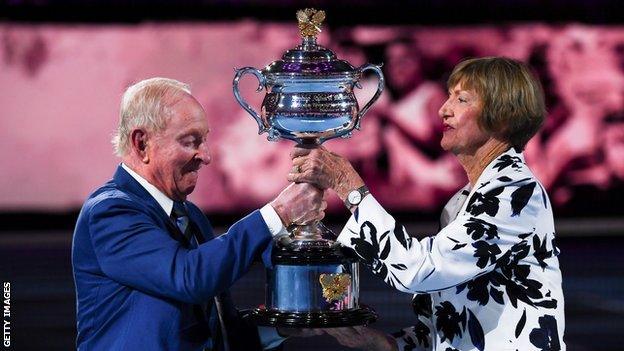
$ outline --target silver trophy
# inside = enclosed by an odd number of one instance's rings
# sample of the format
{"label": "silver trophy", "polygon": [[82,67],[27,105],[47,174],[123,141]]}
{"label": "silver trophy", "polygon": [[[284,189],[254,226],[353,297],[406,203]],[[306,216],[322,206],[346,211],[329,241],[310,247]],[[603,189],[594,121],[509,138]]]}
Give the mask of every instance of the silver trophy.
{"label": "silver trophy", "polygon": [[[289,139],[307,147],[313,147],[333,138],[341,137],[348,138],[354,129],[359,129],[362,117],[383,92],[384,78],[380,66],[368,64],[355,68],[346,61],[338,59],[332,51],[317,44],[316,36],[325,17],[324,11],[305,9],[297,12],[298,25],[302,36],[302,44],[285,52],[281,60],[274,61],[262,70],[251,67],[237,68],[233,83],[233,89],[236,100],[257,122],[260,134],[268,132],[268,140]],[[333,240],[336,236],[318,221],[307,225],[290,227],[289,235],[276,240],[272,255],[274,268],[267,270],[267,289],[265,306],[254,310],[252,316],[259,325],[297,327],[333,327],[368,324],[378,317],[372,309],[359,305],[359,275],[357,259]],[[242,97],[239,90],[239,80],[246,74],[252,74],[259,80],[258,93],[264,89],[266,94],[258,114]],[[354,91],[366,71],[371,71],[378,76],[377,90],[371,99],[360,109]]]}

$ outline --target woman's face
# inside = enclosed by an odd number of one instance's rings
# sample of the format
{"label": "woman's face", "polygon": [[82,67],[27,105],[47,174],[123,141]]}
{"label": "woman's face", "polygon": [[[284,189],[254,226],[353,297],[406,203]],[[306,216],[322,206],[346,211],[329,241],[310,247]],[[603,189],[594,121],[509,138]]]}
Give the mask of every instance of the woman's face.
{"label": "woman's face", "polygon": [[472,155],[492,137],[478,126],[478,119],[482,110],[482,100],[474,90],[463,90],[460,82],[457,85],[450,89],[448,98],[439,110],[438,114],[442,118],[443,126],[443,135],[441,141],[441,145],[444,150],[450,151],[456,155]]}

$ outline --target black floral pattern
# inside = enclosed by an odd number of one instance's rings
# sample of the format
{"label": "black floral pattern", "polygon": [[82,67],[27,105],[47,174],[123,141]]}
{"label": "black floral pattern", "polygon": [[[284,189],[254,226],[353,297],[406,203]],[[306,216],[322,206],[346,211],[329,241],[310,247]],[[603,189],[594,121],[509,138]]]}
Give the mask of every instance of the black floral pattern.
{"label": "black floral pattern", "polygon": [[541,241],[538,235],[534,235],[533,240],[534,256],[538,262],[543,271],[547,266],[545,260],[553,256],[553,251],[546,248],[547,240]]}
{"label": "black floral pattern", "polygon": [[550,315],[545,315],[538,318],[539,327],[531,330],[529,337],[530,342],[541,351],[557,351],[561,349],[557,327],[557,322],[554,316]]}
{"label": "black floral pattern", "polygon": [[452,249],[453,250],[458,250],[466,246],[467,244],[468,243],[463,243],[458,240],[453,238],[449,236],[448,239],[456,244],[455,245]]}
{"label": "black floral pattern", "polygon": [[412,299],[412,306],[414,313],[418,316],[422,316],[429,319],[432,315],[432,300],[430,294],[415,294]]}
{"label": "black floral pattern", "polygon": [[[397,333],[391,334],[396,338],[402,338],[406,344],[403,350],[413,350],[418,346],[428,348],[431,346],[430,342],[431,332],[429,328],[426,324],[419,320],[417,320],[416,324],[407,330],[403,329],[403,330]],[[408,334],[408,331],[412,333],[415,338]]]}
{"label": "black floral pattern", "polygon": [[496,256],[502,252],[497,244],[490,244],[485,241],[481,240],[471,244],[475,248],[474,257],[478,258],[476,265],[481,268],[485,268],[488,264],[488,262],[493,265],[496,261]]}
{"label": "black floral pattern", "polygon": [[483,194],[479,192],[475,192],[470,199],[467,207],[467,211],[473,216],[478,216],[483,213],[485,213],[490,216],[493,217],[498,213],[500,200],[496,197],[501,194],[505,187],[497,187]]}
{"label": "black floral pattern", "polygon": [[[353,247],[358,256],[362,259],[363,263],[372,269],[373,273],[382,276],[385,280],[389,272],[386,265],[381,261],[386,258],[390,248],[388,240],[386,243],[387,248],[384,248],[380,253],[377,235],[377,230],[373,224],[367,221],[361,224],[359,236],[350,240]],[[366,240],[369,236],[370,241]]]}
{"label": "black floral pattern", "polygon": [[400,222],[396,222],[395,225],[393,232],[398,242],[407,250],[411,249],[412,243],[412,239],[407,233],[404,226],[399,223]]}
{"label": "black floral pattern", "polygon": [[473,344],[478,350],[483,351],[485,348],[485,341],[484,332],[482,327],[478,319],[470,309],[467,309],[468,313],[468,320],[467,324],[470,337]]}
{"label": "black floral pattern", "polygon": [[426,324],[421,321],[417,321],[417,323],[413,328],[414,335],[415,335],[419,345],[428,348],[430,345],[429,341],[431,332],[429,328]]}
{"label": "black floral pattern", "polygon": [[485,338],[483,329],[478,319],[470,309],[463,307],[461,314],[457,311],[452,303],[448,301],[444,301],[435,307],[436,323],[436,328],[440,333],[442,341],[449,340],[451,343],[455,337],[460,337],[467,332],[470,336],[472,343],[477,349],[481,351],[485,349]]}
{"label": "black floral pattern", "polygon": [[519,243],[513,246],[510,251],[503,255],[495,265],[501,271],[494,271],[494,277],[498,283],[505,286],[505,291],[512,305],[517,308],[517,301],[521,301],[533,307],[538,306],[549,308],[556,308],[557,302],[555,299],[545,299],[540,290],[543,286],[539,281],[529,278],[530,268],[528,264],[518,263],[529,255],[530,247],[525,239]]}
{"label": "black floral pattern", "polygon": [[523,330],[526,323],[526,310],[525,308],[521,317],[516,326],[515,331],[515,337],[518,338]]}
{"label": "black floral pattern", "polygon": [[494,273],[490,272],[467,282],[459,285],[455,288],[457,294],[461,293],[464,289],[468,288],[467,298],[472,301],[477,301],[479,304],[484,306],[488,304],[491,296],[497,303],[502,304],[504,303],[503,296],[503,292],[495,288],[501,285],[493,278]]}
{"label": "black floral pattern", "polygon": [[522,160],[517,156],[512,156],[505,154],[499,157],[493,167],[494,168],[498,170],[499,172],[504,169],[510,166],[515,169],[519,169],[521,168]]}
{"label": "black floral pattern", "polygon": [[403,351],[412,351],[418,346],[412,336],[408,334],[407,330],[403,329],[401,331],[394,333],[390,334],[395,338],[398,339],[402,339],[405,344],[402,350]]}
{"label": "black floral pattern", "polygon": [[497,226],[478,218],[470,217],[464,225],[467,229],[467,234],[470,235],[473,240],[481,239],[485,234],[486,240],[490,240],[495,238],[499,238]]}
{"label": "black floral pattern", "polygon": [[[504,295],[506,295],[513,306],[517,308],[517,302],[522,301],[533,307],[539,306],[547,308],[556,308],[557,300],[550,298],[549,294],[543,295],[541,291],[542,284],[538,281],[528,278],[531,266],[518,263],[529,255],[530,247],[528,241],[524,240],[515,245],[496,262],[495,270],[475,278],[456,287],[456,293],[458,294],[467,289],[466,299],[478,302],[481,306],[489,303],[491,298],[497,303],[501,305],[505,303]],[[491,262],[497,253],[492,244],[486,247],[484,243],[481,258],[485,262]],[[541,250],[544,246],[540,244],[539,237],[534,234],[534,246],[539,246]],[[538,254],[539,257],[551,256],[548,254]],[[495,250],[490,253],[490,249]]]}
{"label": "black floral pattern", "polygon": [[[369,267],[374,274],[379,276],[392,287],[395,288],[397,283],[407,289],[396,276],[393,272],[390,272],[384,260],[387,259],[391,246],[389,238],[390,231],[385,232],[377,239],[377,229],[371,222],[365,221],[361,226],[359,236],[351,239],[351,245],[358,256],[362,259],[363,263]],[[408,268],[401,264],[397,264],[392,267],[401,270]],[[385,242],[382,249],[380,250],[380,242]],[[370,241],[366,240],[370,237]]]}
{"label": "black floral pattern", "polygon": [[512,216],[518,216],[522,210],[526,207],[533,193],[533,191],[536,185],[536,182],[532,182],[521,186],[512,192],[511,197]]}
{"label": "black floral pattern", "polygon": [[558,256],[560,253],[560,251],[557,245],[556,244],[556,240],[553,232],[553,237],[551,241],[551,245],[554,256]]}
{"label": "black floral pattern", "polygon": [[466,324],[466,311],[465,306],[460,314],[458,313],[452,303],[448,301],[444,301],[439,305],[434,306],[436,310],[435,314],[437,318],[436,321],[436,328],[440,333],[442,341],[448,340],[452,342],[455,336],[462,337],[462,330],[465,330]]}

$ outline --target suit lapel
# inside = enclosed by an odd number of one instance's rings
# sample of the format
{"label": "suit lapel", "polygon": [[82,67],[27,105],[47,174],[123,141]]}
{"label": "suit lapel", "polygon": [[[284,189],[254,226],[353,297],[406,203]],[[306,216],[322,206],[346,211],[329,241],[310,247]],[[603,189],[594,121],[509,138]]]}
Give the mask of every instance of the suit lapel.
{"label": "suit lapel", "polygon": [[180,230],[178,226],[169,218],[168,217],[165,221],[167,228],[169,231],[171,237],[183,244],[184,247],[188,248],[190,247],[190,243],[189,241],[183,234]]}
{"label": "suit lapel", "polygon": [[136,196],[142,201],[142,204],[147,206],[152,213],[159,217],[164,224],[170,236],[187,248],[190,247],[190,243],[169,216],[158,203],[141,184],[136,181],[121,165],[119,165],[114,175],[113,180],[119,187],[119,188]]}
{"label": "suit lapel", "polygon": [[205,222],[205,218],[202,212],[198,210],[193,205],[188,202],[186,202],[187,207],[190,221],[193,230],[197,237],[198,241],[200,244],[213,239],[212,233],[208,232],[204,232],[202,229],[208,229],[197,224]]}

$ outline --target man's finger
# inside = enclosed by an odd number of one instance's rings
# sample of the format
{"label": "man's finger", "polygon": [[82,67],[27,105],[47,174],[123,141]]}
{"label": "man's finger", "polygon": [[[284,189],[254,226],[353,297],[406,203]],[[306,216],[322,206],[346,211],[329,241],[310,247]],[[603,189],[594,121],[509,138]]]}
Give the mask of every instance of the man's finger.
{"label": "man's finger", "polygon": [[287,175],[288,182],[289,181],[295,183],[302,183],[303,176],[299,173],[292,173],[292,172]]}
{"label": "man's finger", "polygon": [[307,157],[303,156],[299,156],[297,157],[292,159],[292,163],[293,165],[300,166],[306,163],[307,159]]}
{"label": "man's finger", "polygon": [[292,182],[297,183],[310,183],[309,179],[303,174],[290,172],[287,176],[287,179]]}

